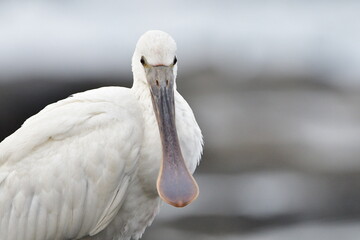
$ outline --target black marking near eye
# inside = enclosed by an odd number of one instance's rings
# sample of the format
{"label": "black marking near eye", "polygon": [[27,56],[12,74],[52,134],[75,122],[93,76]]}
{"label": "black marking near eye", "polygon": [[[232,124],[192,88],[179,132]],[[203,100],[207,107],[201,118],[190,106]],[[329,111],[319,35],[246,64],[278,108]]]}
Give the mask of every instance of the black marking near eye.
{"label": "black marking near eye", "polygon": [[177,62],[177,57],[175,56],[173,63],[174,66]]}
{"label": "black marking near eye", "polygon": [[140,61],[143,66],[145,66],[146,62],[144,56],[142,56]]}

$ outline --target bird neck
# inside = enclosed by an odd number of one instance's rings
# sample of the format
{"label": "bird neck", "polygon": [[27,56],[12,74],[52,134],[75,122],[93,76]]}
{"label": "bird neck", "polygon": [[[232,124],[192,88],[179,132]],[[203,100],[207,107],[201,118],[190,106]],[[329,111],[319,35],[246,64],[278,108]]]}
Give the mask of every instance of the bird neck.
{"label": "bird neck", "polygon": [[145,105],[146,108],[150,106],[151,106],[150,110],[152,110],[152,103],[151,98],[150,89],[147,83],[146,84],[146,79],[141,79],[137,78],[136,79],[134,75],[134,80],[133,85],[131,89],[141,105]]}
{"label": "bird neck", "polygon": [[161,154],[162,150],[161,145],[159,131],[157,126],[157,122],[155,114],[153,108],[149,86],[143,81],[134,77],[134,83],[131,90],[137,99],[142,112],[143,122],[143,139],[138,166],[138,172],[137,176],[145,193],[153,198],[157,198],[158,196],[156,186],[156,182],[159,171],[161,164],[162,155]]}

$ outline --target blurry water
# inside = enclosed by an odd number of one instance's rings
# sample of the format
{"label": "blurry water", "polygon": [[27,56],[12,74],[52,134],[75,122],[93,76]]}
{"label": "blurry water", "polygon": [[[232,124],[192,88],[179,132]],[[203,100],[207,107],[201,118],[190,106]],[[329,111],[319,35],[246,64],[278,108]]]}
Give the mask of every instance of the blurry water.
{"label": "blurry water", "polygon": [[163,1],[147,3],[140,1],[121,2],[115,1],[34,1],[27,2],[17,1],[4,1],[0,3],[0,76],[25,76],[30,74],[45,75],[53,74],[65,76],[84,75],[88,76],[103,75],[111,76],[123,74],[129,75],[130,58],[137,40],[142,33],[150,29],[159,29],[167,31],[178,41],[180,66],[183,73],[210,67],[227,74],[241,74],[242,78],[231,78],[236,81],[252,78],[260,75],[291,76],[296,75],[316,77],[320,80],[339,85],[349,86],[359,85],[360,71],[358,67],[360,63],[360,32],[356,23],[360,21],[360,1],[350,1],[267,1],[262,0],[256,1]]}

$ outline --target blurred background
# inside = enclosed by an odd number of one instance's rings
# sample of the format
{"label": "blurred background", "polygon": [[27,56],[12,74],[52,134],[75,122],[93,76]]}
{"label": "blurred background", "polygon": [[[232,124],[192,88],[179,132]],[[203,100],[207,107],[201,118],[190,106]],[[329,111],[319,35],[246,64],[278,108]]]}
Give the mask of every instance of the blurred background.
{"label": "blurred background", "polygon": [[165,205],[151,227],[145,233],[143,239],[180,239],[270,240],[281,239],[360,239],[360,1],[317,0],[307,1],[302,0],[276,1],[260,0],[188,1],[184,0],[168,1],[34,1],[0,1],[0,140],[17,130],[25,119],[36,113],[48,104],[80,91],[110,85],[132,86],[131,57],[139,36],[149,29],[165,30],[177,40],[179,66],[178,89],[191,105],[203,131],[205,143],[204,155],[196,174],[201,193],[197,201],[182,210]]}

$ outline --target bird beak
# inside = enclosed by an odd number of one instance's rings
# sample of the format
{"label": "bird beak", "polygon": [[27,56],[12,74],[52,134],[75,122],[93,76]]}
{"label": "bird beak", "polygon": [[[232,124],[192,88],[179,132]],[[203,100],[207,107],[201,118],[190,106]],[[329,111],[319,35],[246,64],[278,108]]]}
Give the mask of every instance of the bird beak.
{"label": "bird beak", "polygon": [[157,189],[160,196],[167,203],[176,207],[183,207],[187,205],[197,198],[199,190],[196,182],[186,166],[181,151],[177,134],[175,119],[174,88],[174,83],[173,66],[148,66],[145,68],[148,84],[149,82],[154,111],[157,119],[162,145],[163,158],[157,181]]}

